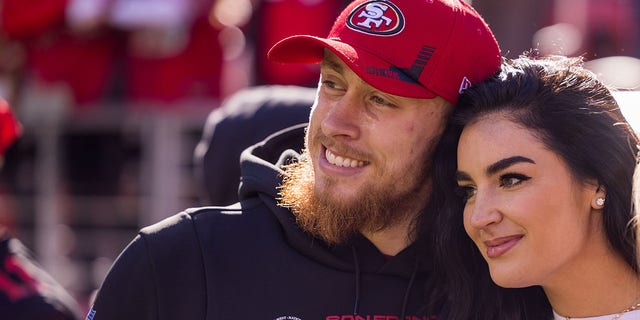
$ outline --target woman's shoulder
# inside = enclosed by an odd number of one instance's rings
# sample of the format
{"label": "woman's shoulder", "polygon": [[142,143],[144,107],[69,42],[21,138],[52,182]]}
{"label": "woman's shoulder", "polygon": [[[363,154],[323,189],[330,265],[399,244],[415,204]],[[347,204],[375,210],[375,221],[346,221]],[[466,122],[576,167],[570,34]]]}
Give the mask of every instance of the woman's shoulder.
{"label": "woman's shoulder", "polygon": [[628,312],[612,314],[592,317],[576,318],[571,317],[571,318],[560,315],[554,311],[554,320],[635,320],[640,319],[640,309],[636,309]]}

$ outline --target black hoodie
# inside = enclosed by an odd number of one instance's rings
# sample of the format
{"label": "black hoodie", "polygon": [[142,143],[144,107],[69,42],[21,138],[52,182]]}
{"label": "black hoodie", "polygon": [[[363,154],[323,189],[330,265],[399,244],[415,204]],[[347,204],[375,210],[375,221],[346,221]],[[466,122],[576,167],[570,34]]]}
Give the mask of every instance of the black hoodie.
{"label": "black hoodie", "polygon": [[285,130],[246,150],[242,155],[242,182],[239,192],[241,201],[233,206],[190,209],[143,229],[120,255],[106,277],[87,318],[92,320],[192,319],[337,320],[399,320],[404,315],[404,319],[421,320],[437,318],[421,309],[425,302],[426,267],[417,262],[417,249],[411,246],[391,258],[385,256],[366,238],[360,236],[344,246],[328,246],[298,228],[290,211],[276,204],[277,188],[280,182],[280,164],[303,147],[304,124]]}
{"label": "black hoodie", "polygon": [[52,277],[39,264],[34,258],[33,253],[17,239],[5,235],[0,237],[0,319],[15,320],[31,320],[35,319],[58,320],[75,320],[80,319],[80,310],[72,296]]}

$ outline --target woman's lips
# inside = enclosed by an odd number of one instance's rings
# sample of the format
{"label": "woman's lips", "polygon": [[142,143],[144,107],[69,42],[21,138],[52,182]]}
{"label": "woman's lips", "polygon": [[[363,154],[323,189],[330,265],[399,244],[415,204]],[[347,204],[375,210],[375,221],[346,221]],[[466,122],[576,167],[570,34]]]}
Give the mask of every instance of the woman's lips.
{"label": "woman's lips", "polygon": [[524,235],[514,235],[512,236],[502,237],[489,240],[485,241],[484,243],[486,247],[486,253],[489,258],[497,258],[505,254],[509,250],[515,246]]}

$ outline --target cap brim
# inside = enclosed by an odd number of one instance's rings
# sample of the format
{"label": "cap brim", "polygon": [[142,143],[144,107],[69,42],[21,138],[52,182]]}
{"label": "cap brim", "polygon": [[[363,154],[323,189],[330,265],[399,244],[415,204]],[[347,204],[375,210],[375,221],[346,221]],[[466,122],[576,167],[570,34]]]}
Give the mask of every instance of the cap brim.
{"label": "cap brim", "polygon": [[398,68],[370,53],[365,49],[356,47],[337,40],[329,39],[306,35],[296,35],[284,39],[274,45],[268,52],[268,58],[274,62],[291,63],[305,63],[309,64],[320,63],[324,56],[324,50],[328,49],[335,54],[348,65],[359,77],[372,86],[384,92],[404,97],[429,99],[438,96],[415,81],[411,81],[408,77],[403,80],[398,80],[397,77],[383,76],[382,74],[391,70],[398,73]]}

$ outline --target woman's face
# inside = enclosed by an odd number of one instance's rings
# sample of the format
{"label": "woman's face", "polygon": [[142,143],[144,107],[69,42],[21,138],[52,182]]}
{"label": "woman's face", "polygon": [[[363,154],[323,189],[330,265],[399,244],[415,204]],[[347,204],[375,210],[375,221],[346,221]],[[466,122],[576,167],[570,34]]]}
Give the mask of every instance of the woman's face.
{"label": "woman's face", "polygon": [[469,236],[475,243],[487,262],[494,282],[503,287],[524,287],[534,285],[553,285],[555,281],[580,271],[585,264],[593,261],[593,245],[597,243],[600,249],[606,241],[602,231],[601,211],[596,204],[596,197],[605,195],[594,183],[590,184],[578,182],[568,169],[566,163],[554,152],[545,147],[531,131],[507,119],[499,112],[481,118],[465,127],[459,140],[456,179],[467,199],[464,210],[464,227]]}

